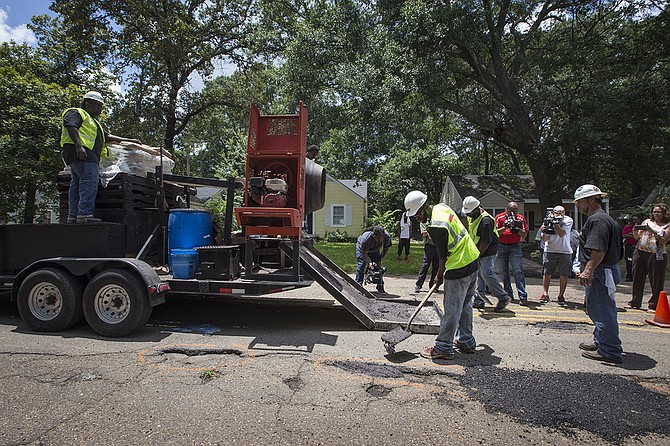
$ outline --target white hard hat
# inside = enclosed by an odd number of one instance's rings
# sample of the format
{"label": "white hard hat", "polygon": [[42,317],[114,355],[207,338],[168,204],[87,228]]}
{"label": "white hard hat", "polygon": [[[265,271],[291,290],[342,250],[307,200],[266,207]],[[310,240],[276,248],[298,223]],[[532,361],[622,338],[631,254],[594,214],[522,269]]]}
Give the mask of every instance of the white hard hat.
{"label": "white hard hat", "polygon": [[405,197],[404,201],[404,205],[407,212],[407,216],[410,217],[414,216],[427,200],[427,195],[420,191],[415,190],[409,192]]}
{"label": "white hard hat", "polygon": [[555,213],[563,214],[565,213],[565,209],[563,206],[559,205],[555,206],[553,209],[554,214]]}
{"label": "white hard hat", "polygon": [[574,196],[574,202],[581,199],[594,196],[607,196],[607,194],[601,191],[596,185],[586,184],[581,186],[575,191]]}
{"label": "white hard hat", "polygon": [[89,91],[84,95],[84,99],[88,99],[96,101],[102,103],[100,104],[104,104],[104,101],[102,96],[99,92],[93,91]]}
{"label": "white hard hat", "polygon": [[463,200],[463,204],[461,212],[464,214],[468,214],[480,206],[480,201],[476,198],[472,196],[468,196]]}

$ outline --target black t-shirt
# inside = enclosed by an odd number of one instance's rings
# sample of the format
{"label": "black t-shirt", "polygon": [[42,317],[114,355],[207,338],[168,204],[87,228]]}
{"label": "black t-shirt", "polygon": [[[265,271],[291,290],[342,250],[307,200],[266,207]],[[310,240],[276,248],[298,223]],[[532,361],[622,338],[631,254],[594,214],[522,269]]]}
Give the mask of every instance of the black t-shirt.
{"label": "black t-shirt", "polygon": [[499,245],[498,238],[494,233],[494,228],[495,224],[492,218],[484,216],[481,221],[477,230],[477,234],[480,238],[478,242],[478,247],[485,243],[489,243],[489,245],[485,251],[479,255],[481,257],[488,257],[497,254],[498,246]]}
{"label": "black t-shirt", "polygon": [[[93,150],[89,150],[84,146],[87,156],[86,162],[100,163],[103,139],[102,135],[99,126]],[[79,129],[83,123],[80,113],[75,109],[69,109],[63,117],[63,125],[66,127],[74,127]],[[76,157],[76,152],[74,144],[64,144],[62,154],[63,159],[67,165],[71,165]]]}
{"label": "black t-shirt", "polygon": [[617,264],[621,257],[622,245],[622,235],[620,227],[612,217],[602,210],[600,210],[589,216],[585,223],[579,238],[579,261],[583,264],[587,263],[591,256],[591,249],[605,252],[605,256],[601,263],[608,265]]}

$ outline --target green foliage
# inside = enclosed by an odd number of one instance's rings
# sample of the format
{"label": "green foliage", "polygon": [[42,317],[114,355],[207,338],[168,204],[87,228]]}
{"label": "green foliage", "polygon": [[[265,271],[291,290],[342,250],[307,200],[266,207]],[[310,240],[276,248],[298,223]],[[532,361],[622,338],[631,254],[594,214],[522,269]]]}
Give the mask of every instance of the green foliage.
{"label": "green foliage", "polygon": [[[49,205],[48,200],[55,197],[53,178],[63,165],[59,152],[58,139],[60,135],[60,116],[68,101],[69,91],[48,80],[52,77],[52,67],[37,56],[34,50],[26,45],[2,43],[0,50],[0,221],[12,220],[32,223],[36,215],[45,214]],[[37,200],[38,192],[43,201]]]}
{"label": "green foliage", "polygon": [[[396,261],[397,246],[393,245],[389,250],[383,262],[383,266],[387,268],[386,276],[407,276],[415,278],[418,274],[423,258],[423,244],[412,242],[410,249],[410,255],[408,261]],[[355,250],[355,245],[351,243],[320,241],[314,244],[315,248],[323,254],[347,273],[355,274],[357,262]]]}
{"label": "green foliage", "polygon": [[388,232],[393,236],[396,234],[396,229],[400,214],[402,211],[398,209],[383,211],[383,212],[376,208],[373,208],[371,213],[368,217],[366,225],[369,226],[381,226]]}
{"label": "green foliage", "polygon": [[347,243],[356,242],[357,237],[353,237],[349,235],[346,231],[341,231],[337,229],[331,232],[326,232],[323,239],[327,242],[332,242]]}

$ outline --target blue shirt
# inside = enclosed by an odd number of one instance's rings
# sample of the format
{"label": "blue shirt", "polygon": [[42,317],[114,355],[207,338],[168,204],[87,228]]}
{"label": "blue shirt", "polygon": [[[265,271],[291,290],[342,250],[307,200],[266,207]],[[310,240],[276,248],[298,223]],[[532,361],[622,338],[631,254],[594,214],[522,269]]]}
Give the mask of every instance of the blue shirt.
{"label": "blue shirt", "polygon": [[384,236],[380,244],[375,239],[372,231],[366,231],[358,237],[356,247],[356,251],[357,257],[362,257],[362,252],[365,251],[369,254],[374,254],[380,252],[382,247],[388,248],[392,245],[391,236],[387,231],[384,231]]}

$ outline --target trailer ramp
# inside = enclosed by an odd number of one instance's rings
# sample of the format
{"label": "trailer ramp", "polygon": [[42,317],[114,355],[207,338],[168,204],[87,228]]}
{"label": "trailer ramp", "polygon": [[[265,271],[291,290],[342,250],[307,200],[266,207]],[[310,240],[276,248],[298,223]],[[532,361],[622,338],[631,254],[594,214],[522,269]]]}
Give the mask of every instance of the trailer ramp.
{"label": "trailer ramp", "polygon": [[[305,243],[300,243],[300,267],[327,291],[365,326],[369,329],[384,331],[406,324],[419,302],[414,300],[390,299],[384,299],[378,298],[360,285],[346,273],[312,246]],[[435,334],[439,332],[440,321],[442,313],[439,308],[432,302],[428,302],[421,310],[415,318],[410,328],[415,333]],[[280,248],[288,254],[292,254],[292,246],[288,243],[283,243]]]}

